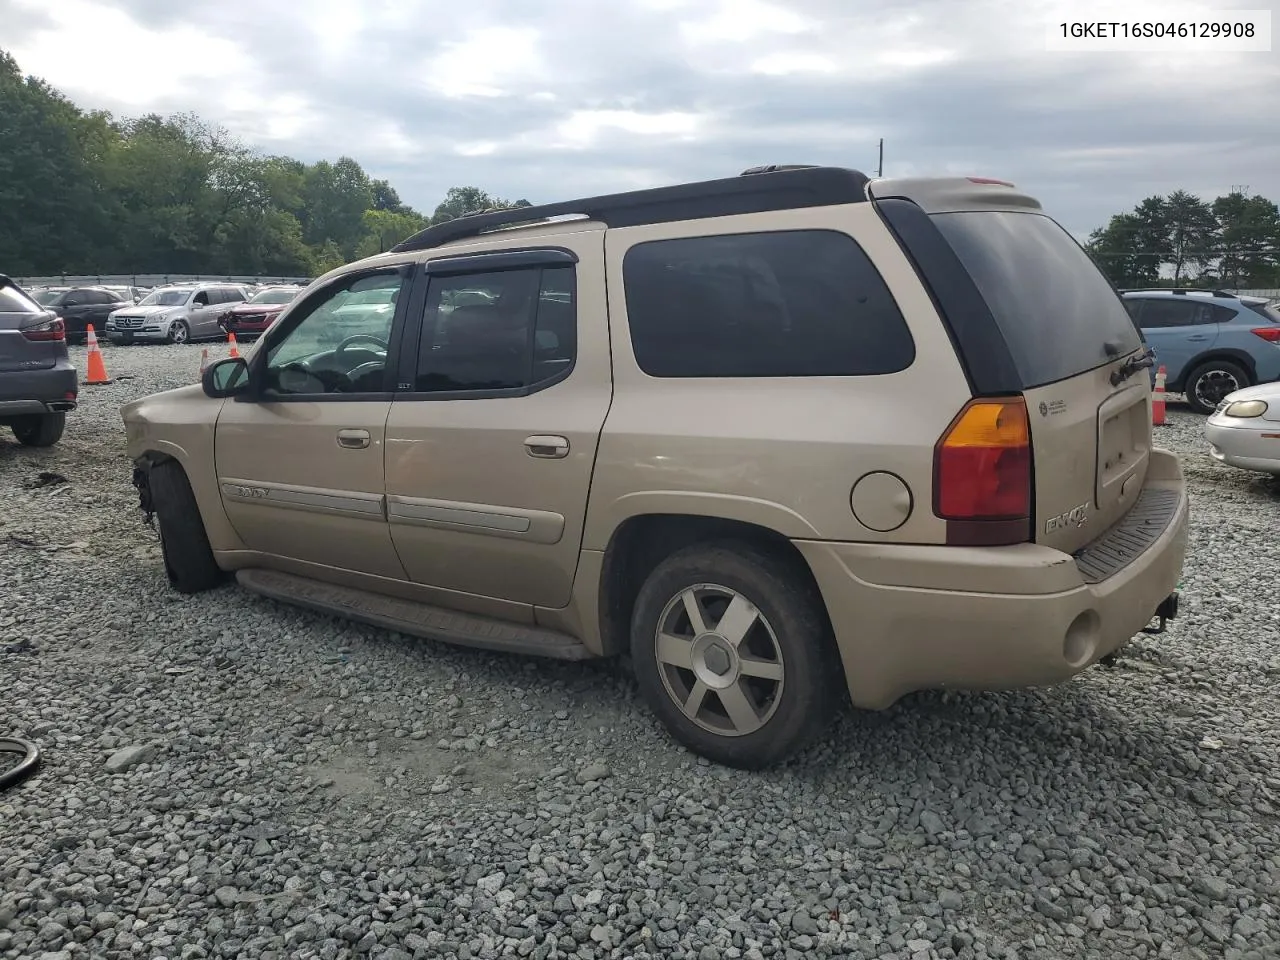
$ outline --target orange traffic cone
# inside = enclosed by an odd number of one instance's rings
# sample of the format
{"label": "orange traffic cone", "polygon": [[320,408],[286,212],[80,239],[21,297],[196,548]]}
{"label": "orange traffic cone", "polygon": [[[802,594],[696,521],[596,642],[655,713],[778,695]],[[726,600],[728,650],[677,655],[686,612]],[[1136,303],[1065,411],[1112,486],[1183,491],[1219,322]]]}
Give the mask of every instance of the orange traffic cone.
{"label": "orange traffic cone", "polygon": [[1152,397],[1152,425],[1164,425],[1166,421],[1166,403],[1165,388],[1167,375],[1165,365],[1160,365],[1157,371],[1155,385]]}
{"label": "orange traffic cone", "polygon": [[107,384],[111,382],[107,375],[103,358],[93,325],[89,324],[87,328],[87,342],[88,350],[86,379],[82,382],[91,385],[98,385]]}
{"label": "orange traffic cone", "polygon": [[228,332],[228,340],[230,347],[229,356],[234,358],[241,356],[238,350],[237,341],[234,332]]}

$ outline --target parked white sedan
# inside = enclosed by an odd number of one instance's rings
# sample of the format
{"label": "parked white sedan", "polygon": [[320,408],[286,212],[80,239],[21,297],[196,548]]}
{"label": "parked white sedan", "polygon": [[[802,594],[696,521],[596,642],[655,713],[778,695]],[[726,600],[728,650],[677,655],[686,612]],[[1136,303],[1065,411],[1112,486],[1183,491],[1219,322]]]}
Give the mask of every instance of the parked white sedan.
{"label": "parked white sedan", "polygon": [[1205,434],[1210,446],[1210,453],[1215,460],[1234,467],[1280,475],[1280,383],[1266,383],[1233,392],[1224,398],[1206,423]]}

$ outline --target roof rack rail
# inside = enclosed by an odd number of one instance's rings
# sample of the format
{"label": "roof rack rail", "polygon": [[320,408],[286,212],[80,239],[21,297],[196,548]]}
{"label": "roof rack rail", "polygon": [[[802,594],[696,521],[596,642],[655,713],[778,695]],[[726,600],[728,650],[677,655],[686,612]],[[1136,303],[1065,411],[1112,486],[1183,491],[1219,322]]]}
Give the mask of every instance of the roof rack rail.
{"label": "roof rack rail", "polygon": [[578,216],[602,222],[611,228],[807,207],[866,202],[868,177],[859,171],[839,167],[777,166],[750,169],[740,176],[469,215],[429,227],[391,248],[396,253],[432,249],[457,240],[477,237],[492,230],[541,223],[557,217]]}
{"label": "roof rack rail", "polygon": [[1237,295],[1229,291],[1206,288],[1182,288],[1160,287],[1150,287],[1146,288],[1129,288],[1120,291],[1124,293],[1169,293],[1179,295],[1194,293],[1208,294],[1215,297],[1234,299],[1239,299]]}

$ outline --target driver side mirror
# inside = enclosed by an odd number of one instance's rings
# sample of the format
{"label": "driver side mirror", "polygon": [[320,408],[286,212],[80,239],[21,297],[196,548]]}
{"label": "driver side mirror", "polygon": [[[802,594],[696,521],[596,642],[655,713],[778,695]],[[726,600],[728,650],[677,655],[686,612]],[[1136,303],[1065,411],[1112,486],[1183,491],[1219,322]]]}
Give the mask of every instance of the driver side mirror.
{"label": "driver side mirror", "polygon": [[232,357],[217,361],[206,368],[202,375],[201,382],[203,390],[208,397],[218,399],[232,397],[246,392],[250,382],[248,364],[244,357]]}

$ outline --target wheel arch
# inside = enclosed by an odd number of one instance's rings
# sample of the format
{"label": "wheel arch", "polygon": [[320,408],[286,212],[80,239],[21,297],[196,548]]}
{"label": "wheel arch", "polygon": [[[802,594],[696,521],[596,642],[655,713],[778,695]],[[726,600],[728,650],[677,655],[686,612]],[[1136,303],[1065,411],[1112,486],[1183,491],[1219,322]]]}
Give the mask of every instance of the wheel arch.
{"label": "wheel arch", "polygon": [[776,557],[812,586],[821,606],[821,615],[829,620],[829,615],[811,568],[800,552],[786,535],[767,526],[737,519],[690,513],[655,512],[634,514],[615,527],[606,547],[600,573],[598,614],[602,653],[607,656],[626,652],[630,645],[630,625],[636,599],[642,585],[655,566],[668,556],[693,544],[713,541],[734,540],[752,545]]}
{"label": "wheel arch", "polygon": [[1168,385],[1172,392],[1183,392],[1189,378],[1194,371],[1205,364],[1216,360],[1231,362],[1243,367],[1253,383],[1257,383],[1258,379],[1256,361],[1248,352],[1240,348],[1222,347],[1213,347],[1195,356],[1183,366],[1178,380]]}

